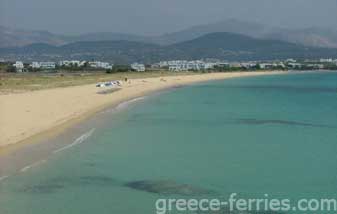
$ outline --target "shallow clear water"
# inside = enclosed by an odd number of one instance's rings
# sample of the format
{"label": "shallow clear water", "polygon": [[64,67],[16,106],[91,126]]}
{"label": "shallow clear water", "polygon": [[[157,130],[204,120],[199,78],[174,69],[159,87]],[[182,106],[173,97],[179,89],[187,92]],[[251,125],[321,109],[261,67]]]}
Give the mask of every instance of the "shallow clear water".
{"label": "shallow clear water", "polygon": [[104,122],[95,128],[94,133],[81,143],[51,155],[46,162],[9,178],[0,183],[0,213],[18,214],[103,213],[155,213],[155,199],[169,196],[134,189],[124,186],[126,182],[144,180],[159,181],[166,180],[202,188],[211,192],[207,197],[227,197],[234,192],[243,198],[254,197],[261,198],[265,194],[275,198],[337,198],[337,73],[276,75],[233,79],[199,84],[167,91],[133,104],[126,109],[115,113],[105,113]]}

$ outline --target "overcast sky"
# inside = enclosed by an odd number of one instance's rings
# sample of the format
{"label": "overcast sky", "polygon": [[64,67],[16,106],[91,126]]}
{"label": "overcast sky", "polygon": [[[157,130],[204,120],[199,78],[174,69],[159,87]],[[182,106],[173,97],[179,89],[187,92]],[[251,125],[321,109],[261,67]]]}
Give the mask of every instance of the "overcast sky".
{"label": "overcast sky", "polygon": [[297,28],[314,26],[327,27],[337,30],[337,0],[0,0],[0,24],[10,27],[39,30],[47,30],[55,33],[66,34],[76,34],[90,32],[118,32],[151,35],[177,31],[194,25],[214,22],[230,18],[236,18],[242,20],[254,21],[259,23],[277,26]]}

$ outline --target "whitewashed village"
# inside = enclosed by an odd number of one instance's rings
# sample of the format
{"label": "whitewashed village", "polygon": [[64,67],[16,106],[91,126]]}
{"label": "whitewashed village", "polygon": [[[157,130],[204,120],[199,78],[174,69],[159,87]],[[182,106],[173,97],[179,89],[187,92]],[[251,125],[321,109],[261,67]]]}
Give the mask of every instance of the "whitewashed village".
{"label": "whitewashed village", "polygon": [[[192,60],[194,61],[181,60],[163,61],[148,65],[140,63],[133,63],[129,65],[124,65],[125,68],[130,71],[143,72],[150,70],[166,70],[174,72],[199,71],[209,71],[216,70],[214,71],[239,70],[307,70],[336,69],[337,65],[337,59],[300,60],[300,61],[293,59],[269,61],[230,62],[212,59],[214,60]],[[70,69],[74,70],[78,69],[99,70],[104,70],[108,71],[113,69],[115,65],[109,62],[95,61],[65,60],[57,62],[33,62],[29,63],[18,61],[12,64],[16,72],[43,71],[52,71],[66,69]]]}

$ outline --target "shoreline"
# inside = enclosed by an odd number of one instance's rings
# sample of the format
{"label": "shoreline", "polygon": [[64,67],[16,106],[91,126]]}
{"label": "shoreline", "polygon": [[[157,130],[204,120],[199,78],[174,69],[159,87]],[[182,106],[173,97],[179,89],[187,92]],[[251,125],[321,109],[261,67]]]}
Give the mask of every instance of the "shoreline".
{"label": "shoreline", "polygon": [[[118,106],[122,103],[162,90],[201,82],[226,79],[231,78],[279,74],[285,74],[290,72],[284,71],[270,71],[266,72],[244,72],[222,73],[214,73],[193,75],[171,76],[137,79],[132,79],[130,84],[124,83],[122,89],[112,93],[103,95],[96,93],[102,89],[96,88],[94,84],[62,88],[49,89],[18,94],[0,95],[0,103],[5,105],[1,113],[5,116],[0,119],[0,124],[7,124],[2,126],[4,130],[0,130],[0,156],[3,152],[15,150],[21,145],[28,143],[37,143],[49,138],[57,136],[67,129],[84,121],[99,112],[105,109]],[[57,109],[65,106],[66,109]],[[24,104],[28,102],[28,106]]]}

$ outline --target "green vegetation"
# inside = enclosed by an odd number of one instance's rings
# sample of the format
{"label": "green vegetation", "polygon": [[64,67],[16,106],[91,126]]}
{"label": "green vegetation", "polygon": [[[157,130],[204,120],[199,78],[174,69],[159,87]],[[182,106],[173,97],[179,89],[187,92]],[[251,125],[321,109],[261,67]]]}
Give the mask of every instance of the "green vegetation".
{"label": "green vegetation", "polygon": [[246,70],[244,71],[249,70],[241,67],[237,67],[223,66],[215,66],[214,70],[221,72],[230,72],[241,71]]}
{"label": "green vegetation", "polygon": [[180,72],[178,73],[165,71],[157,72],[122,72],[110,74],[104,73],[104,71],[93,73],[0,73],[0,93],[18,92],[27,91],[37,90],[60,87],[64,87],[80,85],[89,84],[94,84],[98,82],[117,80],[122,80],[126,78],[130,79],[154,77],[169,76],[179,75],[183,74],[187,75],[193,75],[193,72]]}
{"label": "green vegetation", "polygon": [[337,70],[337,64],[329,63],[325,64],[324,63],[324,68],[328,70]]}
{"label": "green vegetation", "polygon": [[7,67],[6,71],[12,73],[16,72],[16,68],[12,65],[11,65],[7,66]]}
{"label": "green vegetation", "polygon": [[12,69],[15,69],[10,63],[6,62],[1,62],[0,65],[0,73],[7,72],[14,72],[16,71]]}
{"label": "green vegetation", "polygon": [[128,72],[132,71],[131,67],[128,65],[115,65],[111,68],[113,69],[110,69],[106,70],[106,73],[110,74],[115,73]]}

